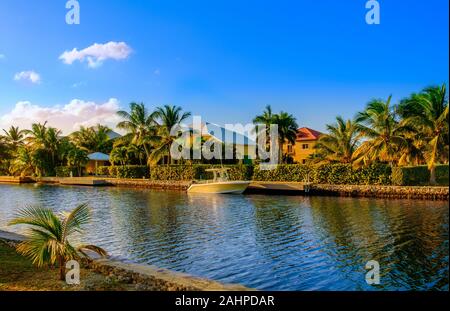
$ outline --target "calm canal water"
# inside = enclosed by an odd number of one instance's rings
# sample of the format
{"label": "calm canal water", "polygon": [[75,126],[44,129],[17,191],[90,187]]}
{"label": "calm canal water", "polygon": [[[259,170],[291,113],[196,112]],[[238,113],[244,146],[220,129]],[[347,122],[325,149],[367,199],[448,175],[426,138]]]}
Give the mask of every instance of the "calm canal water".
{"label": "calm canal water", "polygon": [[[70,210],[79,203],[88,202],[93,210],[93,219],[86,232],[80,239],[104,247],[114,256],[134,262],[150,264],[228,283],[239,283],[253,288],[268,290],[448,290],[448,234],[449,202],[361,199],[326,197],[268,196],[187,195],[181,192],[167,192],[122,188],[86,188],[80,187],[0,185],[0,229],[22,232],[22,227],[8,227],[7,223],[18,209],[28,205],[44,205],[57,211]],[[381,285],[369,287],[365,280],[365,264],[370,260],[380,261]]]}

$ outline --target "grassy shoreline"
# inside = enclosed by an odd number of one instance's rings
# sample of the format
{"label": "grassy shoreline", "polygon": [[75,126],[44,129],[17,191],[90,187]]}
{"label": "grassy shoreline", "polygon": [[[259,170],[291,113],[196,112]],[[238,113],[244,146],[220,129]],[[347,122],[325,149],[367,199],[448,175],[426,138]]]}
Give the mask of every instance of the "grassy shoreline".
{"label": "grassy shoreline", "polygon": [[69,285],[64,282],[58,280],[58,269],[54,268],[37,268],[33,266],[30,260],[18,254],[13,247],[0,239],[0,291],[119,291],[134,290],[134,285],[130,284],[124,284],[119,282],[115,279],[95,272],[90,269],[81,268],[80,275],[81,280],[79,285]]}

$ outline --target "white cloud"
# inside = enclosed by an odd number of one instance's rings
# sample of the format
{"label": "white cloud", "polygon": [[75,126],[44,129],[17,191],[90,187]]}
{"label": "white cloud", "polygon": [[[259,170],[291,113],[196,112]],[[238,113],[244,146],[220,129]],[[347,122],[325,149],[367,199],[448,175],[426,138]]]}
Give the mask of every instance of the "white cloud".
{"label": "white cloud", "polygon": [[70,51],[66,51],[60,55],[59,59],[65,63],[70,65],[77,61],[83,62],[87,60],[89,68],[96,68],[102,65],[104,61],[109,59],[118,60],[122,60],[128,58],[132,51],[132,49],[124,42],[109,42],[104,44],[98,44],[96,43],[82,50],[74,49]]}
{"label": "white cloud", "polygon": [[16,81],[26,81],[30,82],[34,84],[40,84],[41,82],[41,78],[39,74],[32,70],[30,71],[23,71],[15,74],[14,79]]}
{"label": "white cloud", "polygon": [[98,103],[74,99],[64,106],[59,106],[45,107],[34,104],[28,101],[24,101],[18,102],[12,110],[0,118],[0,129],[8,128],[12,125],[22,128],[30,128],[32,123],[48,121],[48,125],[62,130],[65,135],[69,134],[74,131],[79,129],[80,126],[93,126],[99,123],[110,127],[114,129],[116,125],[120,120],[116,113],[120,108],[118,99],[112,98],[104,103]]}

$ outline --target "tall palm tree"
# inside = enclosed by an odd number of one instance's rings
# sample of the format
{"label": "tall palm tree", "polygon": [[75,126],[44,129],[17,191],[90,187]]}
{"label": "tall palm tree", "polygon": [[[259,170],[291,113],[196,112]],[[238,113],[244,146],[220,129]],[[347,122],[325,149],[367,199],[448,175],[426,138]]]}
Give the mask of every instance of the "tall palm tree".
{"label": "tall palm tree", "polygon": [[35,265],[41,267],[47,264],[54,265],[58,263],[60,271],[60,280],[65,280],[65,265],[68,260],[77,259],[87,256],[84,250],[91,250],[103,256],[107,255],[106,251],[99,247],[94,245],[85,245],[73,246],[70,240],[71,235],[82,232],[82,227],[89,222],[90,216],[90,211],[87,204],[81,204],[72,211],[59,217],[50,209],[41,207],[30,207],[20,210],[15,217],[8,225],[27,225],[31,226],[30,230],[25,241],[21,242],[17,247],[17,251],[21,254],[30,258]]}
{"label": "tall palm tree", "polygon": [[156,128],[155,113],[149,113],[143,103],[136,103],[132,102],[134,103],[130,103],[130,112],[124,111],[119,111],[117,114],[125,120],[121,122],[117,125],[118,128],[126,130],[129,133],[120,140],[128,140],[132,143],[143,147],[145,151],[148,160],[150,156],[150,145],[151,139],[155,136],[156,132]]}
{"label": "tall palm tree", "polygon": [[335,124],[328,124],[326,127],[328,132],[329,133],[320,137],[315,147],[318,161],[322,162],[341,163],[352,163],[352,156],[357,147],[359,141],[357,134],[355,123],[351,120],[344,120],[341,116],[337,116]]}
{"label": "tall palm tree", "polygon": [[430,173],[430,183],[435,185],[436,181],[435,166],[441,160],[448,162],[448,148],[444,148],[448,145],[449,115],[449,108],[447,92],[445,83],[444,85],[428,87],[418,94],[412,94],[409,98],[402,100],[399,106],[399,112],[404,119],[406,123],[417,129],[417,132],[424,134],[426,138],[426,142],[424,150],[424,154]]}
{"label": "tall palm tree", "polygon": [[283,145],[288,142],[294,145],[296,141],[298,125],[296,121],[296,118],[286,112],[281,111],[279,114],[274,114],[270,105],[267,105],[265,109],[262,114],[255,117],[253,123],[257,125],[264,125],[266,128],[266,134],[270,133],[270,126],[274,124],[278,125],[278,134],[279,162],[282,163],[283,159]]}
{"label": "tall palm tree", "polygon": [[23,145],[24,135],[25,137],[25,132],[24,130],[20,130],[19,127],[17,127],[11,126],[9,130],[8,131],[4,130],[3,130],[5,134],[3,137],[4,137],[4,142],[14,151],[16,151],[19,146]]}
{"label": "tall palm tree", "polygon": [[380,100],[373,100],[368,103],[366,109],[362,112],[358,113],[355,120],[356,124],[356,130],[360,133],[360,137],[366,139],[353,154],[354,165],[368,164],[375,161],[388,162],[392,167],[399,158],[399,151],[405,144],[403,133],[407,130],[407,126],[397,120],[397,115],[394,108],[391,104],[392,95],[386,101]]}
{"label": "tall palm tree", "polygon": [[191,112],[182,112],[182,108],[177,106],[172,106],[166,105],[163,107],[159,107],[155,110],[154,115],[159,121],[159,126],[158,131],[153,143],[154,149],[151,155],[151,162],[158,162],[163,156],[167,155],[169,159],[168,163],[172,163],[172,158],[170,152],[170,148],[173,143],[178,137],[171,135],[171,131],[176,125],[180,125],[184,121],[191,116]]}
{"label": "tall palm tree", "polygon": [[296,143],[298,125],[296,121],[296,118],[286,112],[281,111],[280,113],[275,115],[274,124],[277,124],[278,126],[279,145],[280,151],[279,156],[280,154],[280,163],[282,163],[283,155],[282,151],[283,149],[283,145],[287,142],[293,145]]}

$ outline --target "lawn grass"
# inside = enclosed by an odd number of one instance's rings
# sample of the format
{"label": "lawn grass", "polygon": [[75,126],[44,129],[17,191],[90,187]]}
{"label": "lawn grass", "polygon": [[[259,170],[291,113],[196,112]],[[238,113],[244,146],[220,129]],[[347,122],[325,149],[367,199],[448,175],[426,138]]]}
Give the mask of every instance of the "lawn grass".
{"label": "lawn grass", "polygon": [[119,283],[116,279],[99,274],[87,269],[81,268],[80,275],[80,285],[69,285],[64,282],[59,280],[59,272],[57,268],[38,268],[32,265],[30,260],[18,254],[13,247],[0,240],[0,291],[85,291],[89,290],[108,291],[115,291],[134,290],[134,285]]}

